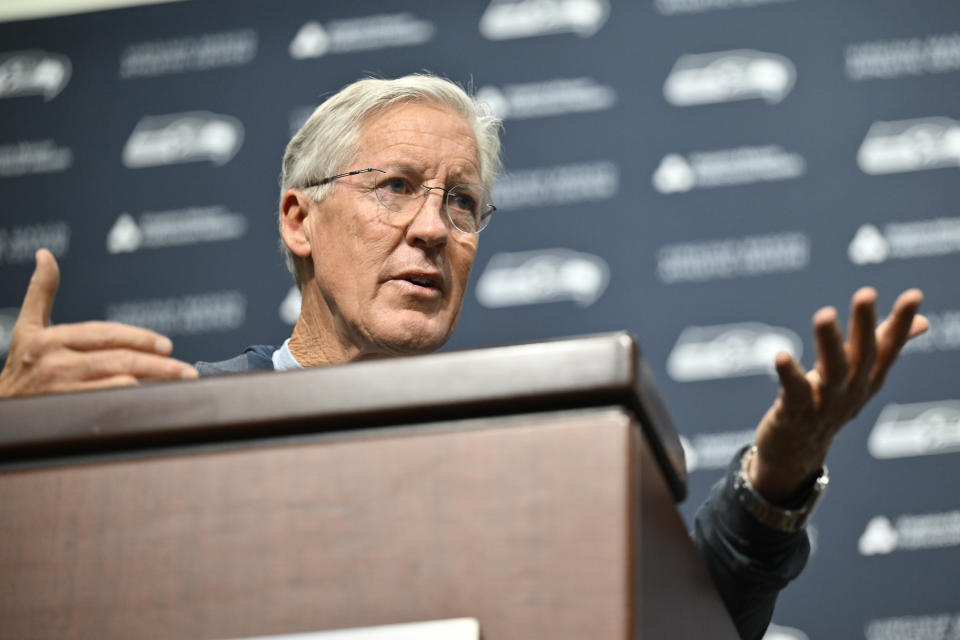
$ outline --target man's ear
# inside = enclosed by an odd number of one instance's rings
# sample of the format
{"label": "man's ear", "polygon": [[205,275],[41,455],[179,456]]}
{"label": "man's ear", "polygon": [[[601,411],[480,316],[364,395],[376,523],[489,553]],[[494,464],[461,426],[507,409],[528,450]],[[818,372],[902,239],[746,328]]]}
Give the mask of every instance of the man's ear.
{"label": "man's ear", "polygon": [[297,256],[301,258],[309,258],[312,254],[310,231],[307,222],[315,202],[310,199],[300,190],[291,188],[284,193],[281,202],[281,222],[280,227],[281,235],[286,246]]}

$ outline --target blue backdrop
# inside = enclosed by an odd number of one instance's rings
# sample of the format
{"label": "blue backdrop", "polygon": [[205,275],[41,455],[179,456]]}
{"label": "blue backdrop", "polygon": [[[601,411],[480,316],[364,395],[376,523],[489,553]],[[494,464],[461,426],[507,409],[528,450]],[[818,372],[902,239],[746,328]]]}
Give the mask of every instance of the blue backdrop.
{"label": "blue backdrop", "polygon": [[960,637],[960,606],[955,569],[960,563],[960,501],[956,496],[960,442],[960,396],[954,375],[960,359],[960,198],[960,4],[940,0],[491,0],[457,3],[434,0],[347,3],[194,1],[0,25],[0,351],[4,353],[37,247],[50,246],[60,260],[64,279],[53,317],[57,323],[104,318],[149,326],[170,335],[182,360],[223,359],[252,343],[280,343],[289,333],[299,302],[276,245],[277,178],[285,141],[322,98],[366,73],[389,77],[427,69],[471,86],[504,118],[506,174],[494,194],[499,211],[483,237],[460,326],[450,349],[620,329],[637,333],[685,439],[692,473],[688,517],[777,392],[770,364],[784,347],[812,364],[811,313],[826,303],[845,309],[851,293],[864,283],[877,286],[885,310],[904,287],[922,286],[933,330],[908,349],[883,391],[841,435],[829,460],[835,480],[813,523],[815,551],[806,573],[781,597],[771,638],[942,639]]}

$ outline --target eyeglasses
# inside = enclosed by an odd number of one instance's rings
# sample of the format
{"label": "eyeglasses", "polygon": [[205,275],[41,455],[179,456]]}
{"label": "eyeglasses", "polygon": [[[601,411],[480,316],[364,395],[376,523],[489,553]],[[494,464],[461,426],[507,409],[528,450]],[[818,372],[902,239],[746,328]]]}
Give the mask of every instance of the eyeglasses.
{"label": "eyeglasses", "polygon": [[[475,185],[459,184],[449,188],[427,186],[399,173],[390,173],[376,168],[368,168],[352,171],[325,178],[316,183],[303,187],[304,189],[322,186],[340,178],[362,174],[370,174],[367,187],[373,190],[380,204],[390,212],[406,216],[414,214],[422,207],[423,201],[431,191],[436,190],[445,195],[443,209],[446,218],[454,228],[464,233],[477,234],[487,226],[496,208],[493,204],[481,204],[480,199],[481,189]],[[395,222],[391,218],[387,222]]]}

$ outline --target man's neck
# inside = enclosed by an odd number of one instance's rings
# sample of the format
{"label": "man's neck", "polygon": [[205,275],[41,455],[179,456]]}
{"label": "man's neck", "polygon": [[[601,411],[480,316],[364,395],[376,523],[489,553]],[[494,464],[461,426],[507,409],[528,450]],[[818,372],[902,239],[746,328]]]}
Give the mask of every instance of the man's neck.
{"label": "man's neck", "polygon": [[341,364],[359,359],[361,355],[360,350],[352,346],[345,346],[339,338],[339,334],[329,311],[315,282],[310,280],[301,289],[302,301],[300,314],[290,339],[289,348],[296,361],[304,367],[311,367],[335,364]]}

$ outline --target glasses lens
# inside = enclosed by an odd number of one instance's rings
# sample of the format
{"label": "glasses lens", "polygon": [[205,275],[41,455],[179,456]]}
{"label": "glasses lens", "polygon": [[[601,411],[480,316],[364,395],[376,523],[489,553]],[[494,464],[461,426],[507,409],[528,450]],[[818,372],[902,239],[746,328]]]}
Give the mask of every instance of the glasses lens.
{"label": "glasses lens", "polygon": [[[469,185],[456,185],[447,191],[444,202],[446,213],[451,224],[462,233],[479,233],[487,224],[494,208],[489,205],[480,205],[479,188]],[[417,210],[422,206],[424,197],[428,196],[431,190],[424,190],[420,184],[416,184],[405,176],[379,173],[374,173],[372,177],[374,190],[377,198],[384,208],[395,213],[408,214]]]}
{"label": "glasses lens", "polygon": [[378,199],[383,206],[393,212],[405,212],[412,206],[416,198],[418,189],[405,177],[379,173],[374,173],[373,177],[375,193]]}
{"label": "glasses lens", "polygon": [[483,214],[478,194],[478,189],[470,185],[456,185],[448,191],[446,202],[446,209],[451,222],[459,230],[468,233],[477,233],[482,230],[489,218]]}

